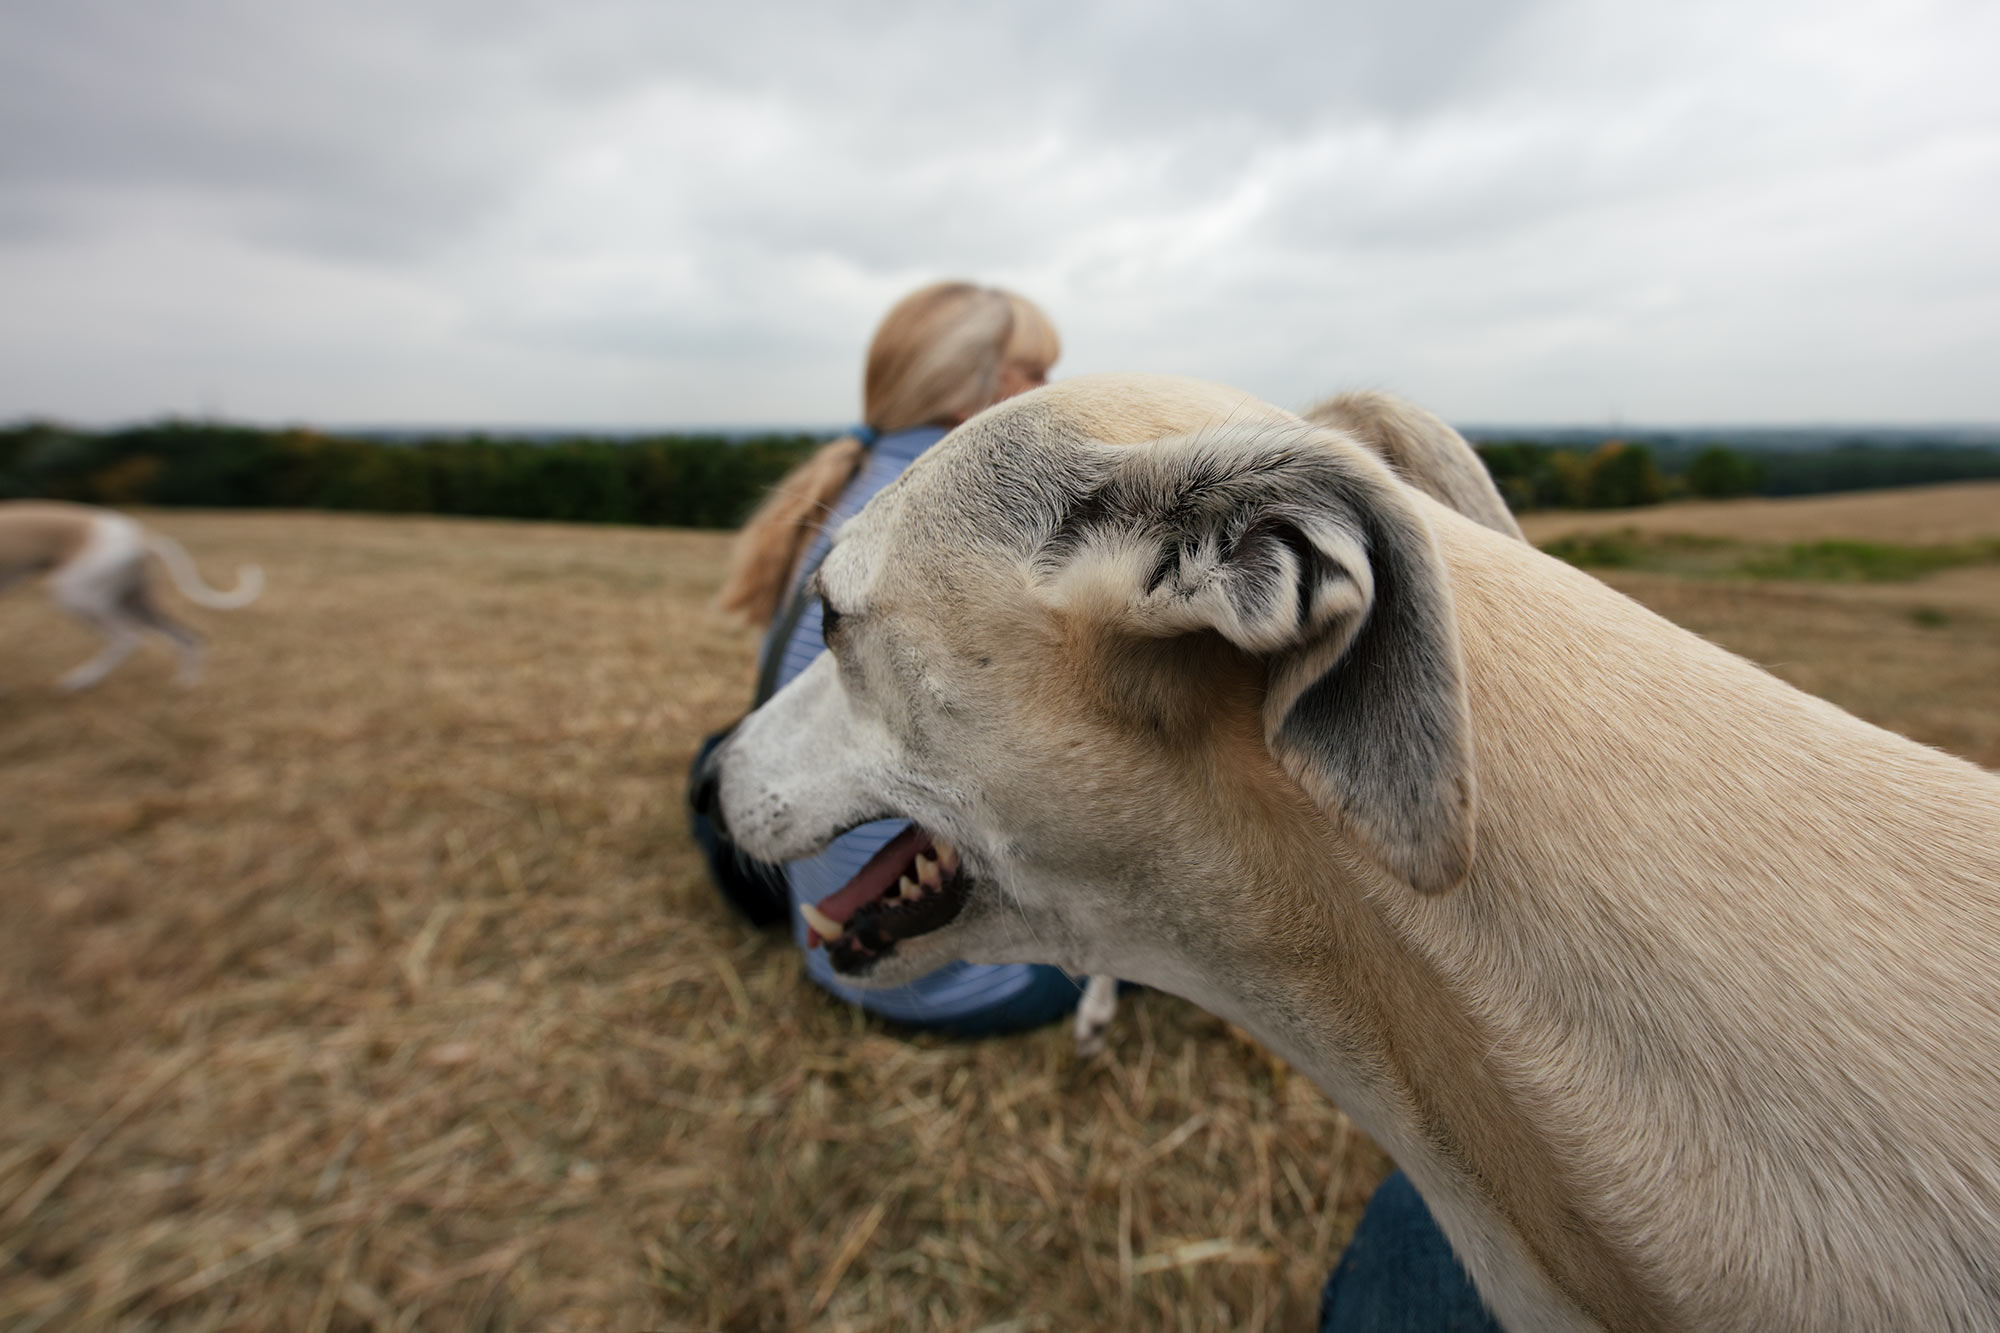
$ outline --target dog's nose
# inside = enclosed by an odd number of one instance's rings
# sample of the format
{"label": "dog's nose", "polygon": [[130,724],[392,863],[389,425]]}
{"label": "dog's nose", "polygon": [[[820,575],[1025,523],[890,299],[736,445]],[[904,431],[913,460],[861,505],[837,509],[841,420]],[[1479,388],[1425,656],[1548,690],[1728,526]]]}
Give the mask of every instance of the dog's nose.
{"label": "dog's nose", "polygon": [[724,837],[729,836],[720,803],[721,759],[730,738],[736,729],[733,725],[726,730],[715,734],[705,740],[691,767],[689,783],[689,804],[695,815],[706,820]]}

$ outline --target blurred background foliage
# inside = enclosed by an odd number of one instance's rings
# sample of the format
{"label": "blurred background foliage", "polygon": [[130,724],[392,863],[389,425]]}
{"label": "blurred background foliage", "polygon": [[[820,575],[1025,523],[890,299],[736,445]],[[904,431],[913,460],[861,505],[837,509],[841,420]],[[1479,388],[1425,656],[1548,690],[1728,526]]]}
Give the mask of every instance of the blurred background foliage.
{"label": "blurred background foliage", "polygon": [[705,528],[734,527],[769,486],[811,451],[817,441],[804,433],[735,439],[718,435],[669,435],[635,438],[496,439],[478,434],[402,441],[333,435],[300,428],[273,430],[226,424],[171,421],[93,433],[39,422],[0,430],[0,498],[41,497],[102,504],[342,510],[487,516]]}
{"label": "blurred background foliage", "polygon": [[[799,433],[500,438],[479,434],[390,437],[173,419],[98,432],[38,421],[0,428],[0,498],[50,497],[98,504],[340,510],[468,515],[700,528],[733,528],[773,483],[813,449],[821,436]],[[1507,438],[1478,442],[1477,450],[1515,511],[1557,508],[1612,509],[1656,504],[1669,499],[1820,493],[2000,477],[2000,449],[1938,444],[1840,442],[1812,448],[1741,449],[1714,442],[1561,441]]]}

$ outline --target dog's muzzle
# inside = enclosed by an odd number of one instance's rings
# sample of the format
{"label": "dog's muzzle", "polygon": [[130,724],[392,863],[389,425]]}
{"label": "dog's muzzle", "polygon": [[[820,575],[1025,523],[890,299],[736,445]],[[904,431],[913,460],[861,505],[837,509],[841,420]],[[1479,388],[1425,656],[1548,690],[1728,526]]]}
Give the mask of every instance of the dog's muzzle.
{"label": "dog's muzzle", "polygon": [[[968,880],[957,848],[913,823],[882,847],[845,886],[815,903],[802,903],[798,909],[808,928],[807,947],[824,947],[835,970],[852,976],[867,972],[902,940],[939,929],[957,917],[965,902]],[[696,815],[708,822],[723,842],[733,846],[721,800],[723,766],[736,730],[734,726],[711,743],[690,774],[689,805]]]}

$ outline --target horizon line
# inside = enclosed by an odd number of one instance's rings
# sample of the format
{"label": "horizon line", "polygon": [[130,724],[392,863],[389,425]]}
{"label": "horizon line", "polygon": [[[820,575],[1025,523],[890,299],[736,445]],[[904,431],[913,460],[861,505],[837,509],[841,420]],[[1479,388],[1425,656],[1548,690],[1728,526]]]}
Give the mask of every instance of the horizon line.
{"label": "horizon line", "polygon": [[[854,423],[807,423],[694,424],[433,422],[318,422],[302,419],[261,419],[192,412],[165,411],[156,414],[83,423],[37,412],[0,416],[0,429],[13,430],[38,425],[95,432],[132,429],[172,422],[268,430],[304,429],[327,434],[364,434],[611,437],[714,435],[740,437],[774,435],[836,436]],[[1734,421],[1659,422],[1634,420],[1612,422],[1562,421],[1467,421],[1450,423],[1463,434],[1535,433],[1598,434],[1608,438],[1652,433],[1897,432],[1946,433],[1990,433],[2000,440],[2000,419],[1903,420],[1887,419],[1840,420],[1797,419],[1756,422]]]}

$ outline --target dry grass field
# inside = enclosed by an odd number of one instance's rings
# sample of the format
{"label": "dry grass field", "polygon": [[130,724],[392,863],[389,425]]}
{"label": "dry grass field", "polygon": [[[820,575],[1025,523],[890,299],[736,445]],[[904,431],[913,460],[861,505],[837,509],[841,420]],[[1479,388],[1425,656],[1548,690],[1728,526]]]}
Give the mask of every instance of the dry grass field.
{"label": "dry grass field", "polygon": [[[1078,1064],[1062,1030],[968,1044],[909,1034],[858,1017],[805,984],[789,944],[735,923],[707,888],[680,813],[681,780],[697,737],[734,715],[749,690],[752,638],[707,616],[725,539],[683,532],[314,515],[161,513],[149,520],[187,542],[214,582],[254,559],[270,576],[264,600],[233,615],[185,610],[212,638],[209,677],[190,693],[171,689],[168,654],[149,648],[84,697],[59,696],[49,682],[96,646],[28,589],[0,607],[0,1327],[269,1329],[1304,1328],[1321,1280],[1385,1163],[1316,1091],[1190,1005],[1156,993],[1129,995],[1109,1053]],[[1992,765],[2000,764],[2000,568],[1983,564],[1900,584],[1759,583],[1613,574],[1633,596],[1864,716]],[[1655,510],[1647,522],[1798,523],[1841,500]],[[1935,498],[1906,491],[1832,534],[1901,541]],[[1970,535],[2000,535],[2000,487],[1971,502]],[[1592,517],[1535,521],[1538,539]]]}
{"label": "dry grass field", "polygon": [[[1902,582],[1848,583],[1736,579],[1708,580],[1621,570],[1592,571],[1668,618],[1767,667],[1782,678],[1877,724],[2000,769],[2000,563],[1985,562]],[[1837,539],[1928,546],[2000,537],[2000,482],[1973,482],[1897,490],[1781,500],[1748,499],[1605,513],[1537,513],[1523,520],[1529,539],[1541,545],[1566,534],[1627,528],[1753,542],[1798,542]]]}

